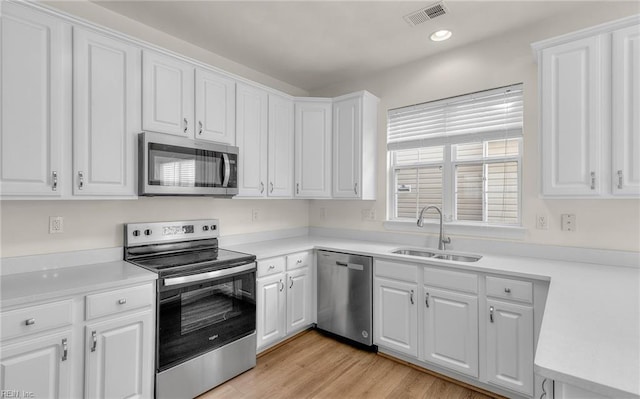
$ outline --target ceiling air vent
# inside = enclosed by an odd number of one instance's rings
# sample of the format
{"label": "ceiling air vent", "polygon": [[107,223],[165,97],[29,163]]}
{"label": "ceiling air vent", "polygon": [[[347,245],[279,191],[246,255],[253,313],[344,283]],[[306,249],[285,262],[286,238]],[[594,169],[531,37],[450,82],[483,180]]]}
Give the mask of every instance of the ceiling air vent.
{"label": "ceiling air vent", "polygon": [[415,26],[419,24],[423,23],[435,18],[446,14],[447,10],[443,2],[434,3],[428,6],[405,16],[404,17],[405,21],[411,26]]}

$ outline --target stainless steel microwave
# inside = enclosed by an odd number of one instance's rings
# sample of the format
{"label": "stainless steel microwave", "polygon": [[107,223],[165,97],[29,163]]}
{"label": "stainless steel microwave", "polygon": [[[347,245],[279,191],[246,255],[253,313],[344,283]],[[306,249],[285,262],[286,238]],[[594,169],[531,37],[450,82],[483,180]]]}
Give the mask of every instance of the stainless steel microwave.
{"label": "stainless steel microwave", "polygon": [[200,141],[159,133],[144,132],[139,134],[138,141],[138,192],[140,196],[232,196],[238,194],[237,181],[238,148],[222,144]]}

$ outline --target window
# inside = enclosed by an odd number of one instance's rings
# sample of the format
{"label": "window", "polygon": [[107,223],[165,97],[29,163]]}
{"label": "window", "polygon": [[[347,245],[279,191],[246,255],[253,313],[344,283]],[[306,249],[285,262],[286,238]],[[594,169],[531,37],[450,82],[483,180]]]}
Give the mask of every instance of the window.
{"label": "window", "polygon": [[[423,206],[436,205],[442,209],[446,221],[470,224],[520,225],[520,195],[522,140],[522,84],[391,110],[388,116],[388,146],[390,165],[390,191],[391,213],[388,217],[393,220],[415,220]],[[428,212],[424,217],[437,218],[437,213]]]}

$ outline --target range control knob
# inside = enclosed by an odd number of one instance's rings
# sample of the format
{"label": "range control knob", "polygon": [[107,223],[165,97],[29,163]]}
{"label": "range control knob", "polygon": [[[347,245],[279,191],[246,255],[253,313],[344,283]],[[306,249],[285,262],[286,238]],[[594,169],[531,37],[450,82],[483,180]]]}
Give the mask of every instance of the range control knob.
{"label": "range control knob", "polygon": [[217,230],[217,226],[215,225],[211,225],[211,230]]}
{"label": "range control knob", "polygon": [[148,229],[147,228],[144,232],[145,235],[148,236],[152,234],[152,230]]}
{"label": "range control knob", "polygon": [[133,236],[137,237],[140,236],[141,233],[140,230],[135,230],[132,232]]}
{"label": "range control knob", "polygon": [[203,232],[204,231],[208,231],[209,230],[209,226],[205,225],[202,227]]}

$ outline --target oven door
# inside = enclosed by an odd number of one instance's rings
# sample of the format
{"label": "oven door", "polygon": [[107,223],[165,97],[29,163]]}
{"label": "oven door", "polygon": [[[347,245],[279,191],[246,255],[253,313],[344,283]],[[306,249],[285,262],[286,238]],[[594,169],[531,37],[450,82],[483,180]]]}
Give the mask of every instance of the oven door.
{"label": "oven door", "polygon": [[[199,355],[251,334],[256,330],[256,267],[254,262],[240,266],[197,275],[169,278],[160,281],[158,325],[158,352],[157,367],[160,372]],[[213,279],[210,274],[218,274]]]}
{"label": "oven door", "polygon": [[219,144],[203,142],[162,134],[144,132],[140,134],[139,145],[140,195],[237,195],[237,148]]}

